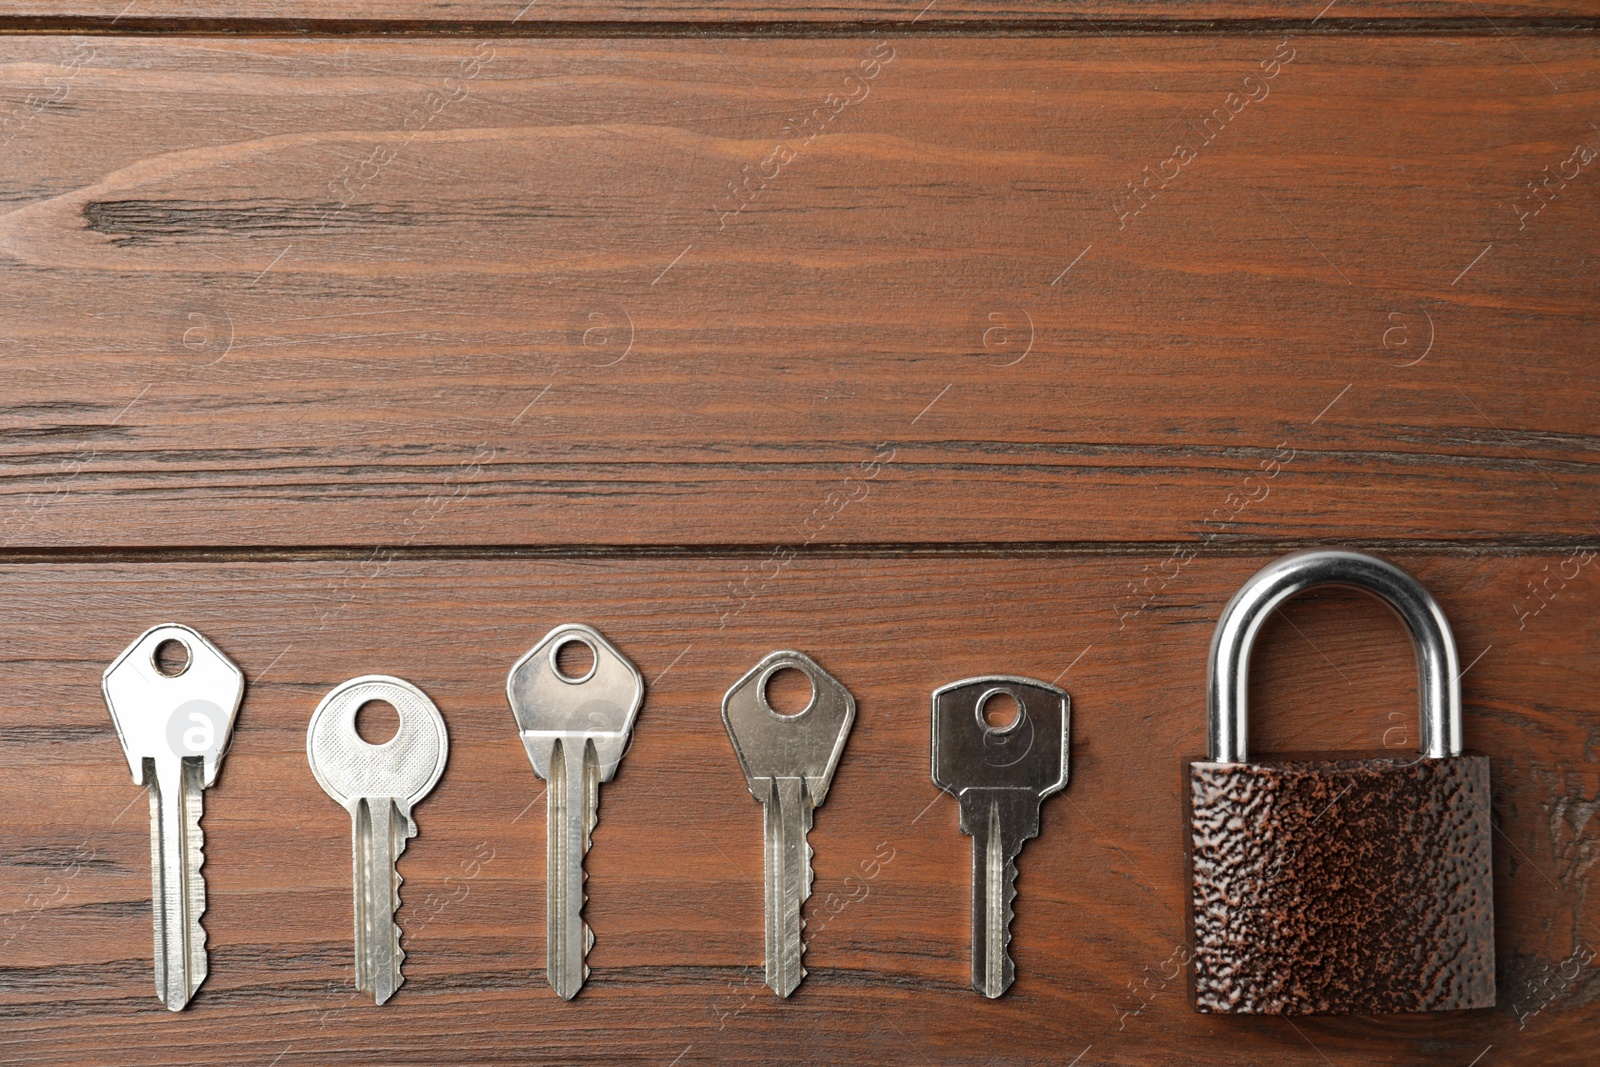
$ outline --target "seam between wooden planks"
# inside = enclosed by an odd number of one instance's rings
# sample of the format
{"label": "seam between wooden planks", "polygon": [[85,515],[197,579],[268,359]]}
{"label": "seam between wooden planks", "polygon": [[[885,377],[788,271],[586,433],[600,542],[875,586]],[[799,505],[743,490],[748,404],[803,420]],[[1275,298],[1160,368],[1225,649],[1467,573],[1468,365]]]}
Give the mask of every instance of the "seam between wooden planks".
{"label": "seam between wooden planks", "polygon": [[[765,543],[685,544],[603,544],[378,546],[366,545],[277,546],[23,547],[0,552],[0,566],[35,564],[191,564],[344,562],[368,559],[377,551],[388,561],[640,560],[649,559],[704,560],[766,558],[778,547],[810,559],[945,557],[992,559],[1098,557],[1145,557],[1195,546],[1199,539],[1179,541],[862,542],[788,546]],[[1525,537],[1492,539],[1240,538],[1207,542],[1206,555],[1264,556],[1311,547],[1336,546],[1375,552],[1415,555],[1487,556],[1528,556],[1553,552],[1600,551],[1600,538]]]}
{"label": "seam between wooden planks", "polygon": [[24,35],[257,37],[299,39],[365,37],[443,38],[462,37],[514,39],[619,38],[629,39],[700,38],[816,39],[872,36],[929,37],[1251,36],[1260,35],[1502,37],[1506,35],[1600,35],[1600,18],[1583,16],[1459,16],[1435,17],[1160,18],[1094,17],[1084,15],[1060,18],[800,20],[705,21],[683,20],[558,20],[540,21],[144,17],[56,16],[0,16],[0,34]]}

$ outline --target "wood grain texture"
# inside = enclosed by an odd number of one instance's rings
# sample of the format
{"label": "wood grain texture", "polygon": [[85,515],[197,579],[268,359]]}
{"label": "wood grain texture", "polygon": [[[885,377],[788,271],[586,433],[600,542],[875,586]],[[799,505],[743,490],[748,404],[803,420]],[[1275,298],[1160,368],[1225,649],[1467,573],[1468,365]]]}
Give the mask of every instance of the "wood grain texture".
{"label": "wood grain texture", "polygon": [[[1348,0],[1296,10],[1244,0],[943,0],[935,5],[447,0],[438,3],[149,0],[0,0],[0,28],[95,32],[0,36],[0,619],[0,803],[0,1062],[38,1064],[834,1063],[1147,1065],[1589,1063],[1600,996],[1590,884],[1600,792],[1600,611],[1593,235],[1600,213],[1600,71],[1592,38],[1539,20],[1595,18],[1570,0]],[[1279,546],[1351,539],[1415,570],[1444,604],[1461,646],[1469,746],[1492,757],[1499,1008],[1434,1017],[1206,1019],[1184,1004],[1182,762],[1202,749],[1204,656],[1219,606]],[[205,806],[211,976],[188,1012],[171,1016],[152,995],[147,820],[97,689],[102,668],[145,626],[172,618],[201,628],[250,678],[233,749]],[[1056,679],[1073,693],[1073,780],[1021,857],[1013,993],[989,1004],[968,988],[969,843],[928,774],[928,696],[936,685],[992,670]],[[650,686],[631,752],[604,794],[588,882],[593,976],[572,1004],[544,984],[544,805],[502,695],[514,659],[559,621],[593,623],[639,665]],[[353,991],[348,817],[315,786],[303,754],[309,712],[335,683],[376,670],[421,684],[450,722],[452,759],[402,860],[407,985],[381,1009]],[[816,829],[806,982],[788,1003],[762,986],[760,821],[720,725],[720,695],[763,653],[801,648],[853,689],[861,714]],[[1400,627],[1369,599],[1322,592],[1270,622],[1256,660],[1257,749],[1407,748],[1415,741],[1414,670]],[[851,34],[866,23],[915,21],[932,32]]]}
{"label": "wood grain texture", "polygon": [[1600,68],[1588,38],[1508,39],[1262,37],[766,40],[251,40],[22,37],[1,40],[0,274],[6,288],[0,541],[9,546],[751,544],[1406,539],[1557,545],[1596,533],[1595,229]]}
{"label": "wood grain texture", "polygon": [[831,24],[946,25],[981,21],[1022,28],[1050,28],[1093,33],[1109,19],[1143,26],[1239,19],[1256,29],[1278,20],[1335,31],[1342,26],[1362,26],[1370,20],[1455,20],[1473,33],[1518,32],[1527,27],[1507,20],[1554,20],[1554,25],[1594,24],[1595,7],[1577,0],[1351,0],[1288,3],[1257,0],[1075,0],[858,0],[846,5],[817,0],[618,0],[434,0],[407,4],[392,0],[230,0],[225,5],[196,0],[113,0],[0,0],[0,19],[12,19],[24,30],[42,25],[165,32],[199,27],[220,32],[288,32],[310,35],[322,32],[538,32],[571,23],[608,24],[621,28],[693,23],[713,30],[748,25],[757,32],[771,31],[774,23],[825,28]]}
{"label": "wood grain texture", "polygon": [[[1198,557],[1169,594],[1120,628],[1112,605],[1130,575],[1160,560],[1146,555],[803,559],[721,630],[716,605],[742,561],[442,561],[392,566],[368,579],[341,563],[9,565],[0,570],[0,611],[9,632],[0,666],[0,799],[9,815],[0,855],[0,908],[7,932],[0,968],[0,1058],[23,1064],[625,1063],[848,1062],[870,1049],[875,1063],[1112,1064],[1464,1064],[1493,1044],[1493,1063],[1589,1063],[1600,978],[1578,959],[1600,936],[1590,874],[1600,782],[1600,624],[1592,559],[1533,616],[1516,607],[1530,577],[1562,569],[1566,554],[1397,554],[1439,598],[1461,643],[1467,744],[1492,756],[1499,1009],[1428,1016],[1283,1020],[1201,1017],[1186,1007],[1178,951],[1184,939],[1181,761],[1203,749],[1203,661],[1218,607],[1264,559],[1239,552]],[[249,680],[231,751],[205,805],[211,975],[188,1011],[174,1017],[154,998],[150,969],[147,807],[129,775],[97,687],[101,670],[145,626],[171,618],[197,626],[243,667]],[[563,1004],[543,983],[543,805],[502,693],[508,666],[554,624],[590,622],[639,665],[649,686],[630,752],[604,795],[588,869],[593,976],[577,1000]],[[1073,694],[1072,784],[1044,806],[1042,834],[1022,851],[1013,945],[1020,977],[1008,997],[987,1003],[968,988],[968,842],[957,830],[957,806],[929,780],[929,693],[940,683],[996,670],[1059,680]],[[382,1010],[353,993],[347,815],[318,788],[304,761],[309,712],[334,684],[367,671],[394,672],[427,690],[450,725],[451,761],[402,860],[407,983]],[[814,830],[816,886],[808,911],[809,977],[787,1003],[762,986],[760,822],[719,719],[720,695],[763,654],[783,646],[807,651],[854,692],[860,715]],[[1331,591],[1295,602],[1263,632],[1252,699],[1257,750],[1408,747],[1415,742],[1415,668],[1400,626],[1372,599]]]}

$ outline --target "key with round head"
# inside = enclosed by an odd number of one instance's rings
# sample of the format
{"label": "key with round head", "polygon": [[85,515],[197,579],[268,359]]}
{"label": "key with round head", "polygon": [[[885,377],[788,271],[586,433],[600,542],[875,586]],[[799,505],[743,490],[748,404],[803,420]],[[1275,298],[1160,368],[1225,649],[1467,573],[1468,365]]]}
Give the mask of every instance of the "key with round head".
{"label": "key with round head", "polygon": [[[444,770],[448,754],[448,740],[444,720],[432,701],[414,685],[394,677],[371,675],[349,680],[328,693],[312,714],[307,737],[307,756],[314,775],[327,794],[350,813],[352,821],[356,970],[356,986],[382,1004],[403,984],[401,930],[395,921],[401,880],[396,865],[409,840],[419,833],[411,811],[433,788]],[[400,725],[394,738],[373,746],[358,735],[355,722],[358,709],[372,701],[385,701],[397,711]]]}
{"label": "key with round head", "polygon": [[[586,899],[584,862],[598,817],[599,785],[612,779],[627,748],[644,692],[643,678],[634,666],[596,630],[578,623],[556,627],[512,667],[507,680],[507,697],[535,774],[547,781],[547,977],[553,989],[566,1000],[576,996],[589,973],[585,959],[595,940],[581,913]],[[580,675],[567,675],[558,664],[558,653],[572,642],[588,647],[593,664]]]}
{"label": "key with round head", "polygon": [[[767,984],[780,996],[789,997],[803,977],[802,905],[810,895],[812,882],[811,849],[807,840],[815,808],[823,803],[855,717],[855,702],[848,690],[810,658],[796,651],[778,651],[767,656],[729,690],[723,701],[723,717],[751,793],[764,808],[765,959]],[[797,669],[809,679],[813,693],[810,704],[790,716],[776,711],[767,700],[767,684],[783,669]]]}
{"label": "key with round head", "polygon": [[[1039,834],[1042,798],[1063,789],[1068,781],[1069,694],[1048,683],[1013,676],[988,676],[959,681],[935,690],[932,699],[932,776],[935,784],[960,800],[960,830],[973,838],[972,984],[975,990],[992,999],[1001,995],[1014,981],[1014,966],[1009,954],[1011,906],[1015,897],[1016,859],[1025,841]],[[991,704],[1009,697],[1017,712],[1010,722],[990,722]]]}
{"label": "key with round head", "polygon": [[[207,975],[206,934],[199,920],[205,909],[201,820],[203,789],[214,785],[244,690],[243,672],[204,637],[186,626],[167,624],[152,628],[135,640],[104,672],[102,689],[135,781],[150,788],[155,979],[158,996],[173,1012],[183,1009]],[[181,646],[186,658],[168,665],[158,659],[158,651],[171,642]]]}

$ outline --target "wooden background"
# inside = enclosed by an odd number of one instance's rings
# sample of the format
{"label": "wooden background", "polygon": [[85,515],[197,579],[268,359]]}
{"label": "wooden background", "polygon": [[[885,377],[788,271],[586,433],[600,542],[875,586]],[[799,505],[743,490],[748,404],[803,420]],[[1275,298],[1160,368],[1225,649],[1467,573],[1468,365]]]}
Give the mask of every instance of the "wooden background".
{"label": "wooden background", "polygon": [[[1352,0],[1301,7],[1248,1],[649,2],[0,0],[0,435],[0,804],[0,1060],[28,1064],[842,1063],[1056,1065],[1589,1064],[1600,1011],[1590,870],[1600,854],[1600,379],[1594,361],[1600,264],[1600,16],[1577,0]],[[1410,567],[1442,601],[1460,642],[1468,745],[1493,756],[1500,1007],[1487,1012],[1378,1018],[1226,1019],[1195,1016],[1184,1002],[1180,761],[1203,747],[1205,653],[1219,607],[1254,569],[1283,550],[1349,543]],[[152,993],[147,819],[98,691],[100,671],[142,629],[166,620],[199,627],[249,679],[232,749],[205,806],[210,977],[186,1013],[170,1015]],[[928,695],[938,684],[990,671],[1056,679],[1073,694],[1072,780],[1021,857],[1012,993],[988,1003],[968,988],[968,842],[927,772]],[[571,1004],[544,984],[544,805],[502,695],[508,666],[553,625],[594,624],[641,667],[649,689],[630,753],[604,797],[588,868],[594,975]],[[353,991],[347,816],[318,789],[303,758],[309,712],[336,683],[368,671],[400,674],[430,692],[450,724],[453,756],[402,862],[407,984],[381,1009]],[[860,717],[817,825],[806,982],[784,1003],[762,986],[760,822],[719,721],[720,695],[763,654],[785,646],[809,652],[856,694]],[[1254,676],[1254,748],[1413,746],[1417,695],[1401,627],[1365,597],[1324,592],[1292,603],[1264,632]],[[1165,171],[1140,211],[1127,184]]]}

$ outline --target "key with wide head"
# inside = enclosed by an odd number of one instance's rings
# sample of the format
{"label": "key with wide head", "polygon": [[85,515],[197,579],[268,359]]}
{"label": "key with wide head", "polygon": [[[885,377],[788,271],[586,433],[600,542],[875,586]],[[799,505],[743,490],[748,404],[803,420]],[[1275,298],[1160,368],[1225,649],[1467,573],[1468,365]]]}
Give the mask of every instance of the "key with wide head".
{"label": "key with wide head", "polygon": [[[802,906],[810,894],[812,882],[811,849],[807,840],[815,808],[823,803],[855,717],[855,702],[848,690],[810,658],[796,651],[778,651],[767,656],[729,690],[723,701],[723,717],[751,793],[764,809],[765,954],[767,983],[779,996],[788,997],[803,978]],[[767,700],[767,685],[774,675],[785,669],[797,669],[809,679],[814,693],[808,706],[793,715],[778,713]]]}
{"label": "key with wide head", "polygon": [[[308,763],[321,787],[352,816],[356,970],[356,986],[382,1004],[403,984],[401,930],[395,921],[401,880],[396,862],[418,830],[411,811],[434,787],[447,764],[448,740],[444,720],[432,701],[417,687],[395,677],[371,675],[352,679],[335,688],[322,700],[311,717],[307,740]],[[375,746],[362,739],[356,729],[356,714],[363,705],[373,701],[387,702],[398,713],[399,727],[393,739]]]}
{"label": "key with wide head", "polygon": [[[556,627],[512,667],[507,680],[507,697],[535,774],[547,781],[547,977],[553,989],[566,1000],[576,996],[590,972],[585,959],[595,940],[581,913],[586,899],[584,862],[598,817],[599,785],[612,779],[626,750],[645,689],[639,670],[594,629],[577,623]],[[557,663],[561,648],[575,642],[587,646],[593,663],[582,675],[568,676]]]}
{"label": "key with wide head", "polygon": [[[158,996],[171,1011],[183,1009],[207,975],[206,935],[200,921],[206,902],[203,876],[202,791],[215,782],[243,694],[244,678],[241,670],[198,632],[175,623],[152,627],[132,643],[103,673],[103,692],[136,783],[150,787],[155,980]],[[167,665],[157,660],[158,650],[171,641],[183,647],[186,659]]]}
{"label": "key with wide head", "polygon": [[[935,690],[932,699],[932,776],[935,784],[960,800],[960,830],[973,838],[972,891],[972,983],[975,990],[992,999],[1001,995],[1014,981],[1014,966],[1009,953],[1012,902],[1015,898],[1016,860],[1025,841],[1039,834],[1041,800],[1065,787],[1069,773],[1068,747],[1070,703],[1067,692],[1046,683],[1016,676],[988,676],[959,681]],[[992,702],[1009,697],[1017,712],[1010,722],[991,722]]]}

